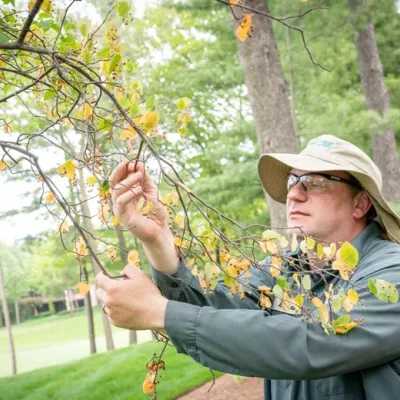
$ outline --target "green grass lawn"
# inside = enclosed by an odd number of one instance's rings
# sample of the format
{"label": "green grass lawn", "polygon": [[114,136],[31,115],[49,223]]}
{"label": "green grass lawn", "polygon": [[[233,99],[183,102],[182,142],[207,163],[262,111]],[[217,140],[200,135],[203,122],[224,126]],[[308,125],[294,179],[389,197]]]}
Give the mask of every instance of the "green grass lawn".
{"label": "green grass lawn", "polygon": [[[25,372],[38,368],[80,359],[90,354],[88,335],[87,319],[84,311],[77,311],[72,315],[66,314],[53,316],[27,321],[21,324],[12,326],[13,335],[17,356],[17,372]],[[7,376],[11,374],[11,365],[6,328],[0,328],[0,376]],[[105,343],[100,309],[94,308],[94,317],[97,348],[99,352],[105,349]],[[129,331],[113,327],[113,334],[116,347],[120,348],[128,345]],[[138,332],[139,339],[144,338],[145,332]],[[148,331],[147,337],[151,336]]]}
{"label": "green grass lawn", "polygon": [[[13,377],[0,379],[0,400],[92,400],[99,400],[130,399],[134,400],[149,399],[142,391],[142,384],[146,374],[145,365],[154,352],[160,352],[163,345],[155,341],[89,357],[75,362],[53,367],[45,368]],[[159,400],[173,399],[177,396],[195,387],[212,379],[212,374],[209,370],[196,363],[189,357],[178,354],[174,348],[168,348],[163,358],[166,364],[166,369],[162,374],[161,381],[156,392]]]}
{"label": "green grass lawn", "polygon": [[[37,319],[29,320],[18,325],[13,325],[12,329],[14,341],[17,351],[24,350],[43,345],[47,345],[88,338],[88,331],[86,314],[82,309],[71,314],[56,315]],[[94,307],[94,319],[96,335],[103,335],[103,331],[101,317],[101,310]],[[6,328],[0,328],[0,354],[4,353],[9,351]],[[116,331],[120,329],[114,327]]]}

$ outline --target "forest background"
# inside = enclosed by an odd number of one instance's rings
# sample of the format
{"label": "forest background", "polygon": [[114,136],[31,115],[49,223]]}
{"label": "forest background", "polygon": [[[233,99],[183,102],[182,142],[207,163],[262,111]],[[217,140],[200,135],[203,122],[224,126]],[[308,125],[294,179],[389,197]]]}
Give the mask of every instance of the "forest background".
{"label": "forest background", "polygon": [[[235,33],[236,25],[227,6],[212,0],[140,2],[130,5],[129,23],[119,26],[118,36],[123,49],[124,58],[131,60],[131,74],[143,91],[143,98],[152,98],[162,112],[158,129],[166,138],[158,144],[160,153],[178,165],[191,189],[208,203],[242,225],[263,224],[271,224],[271,213],[257,175],[256,165],[261,149],[265,149],[254,122],[254,106],[249,99],[248,83],[263,79],[243,66],[244,46],[256,41],[262,30],[257,28],[257,14],[252,36],[239,45]],[[372,22],[390,102],[388,110],[382,113],[367,108],[355,41],[358,37],[348,3],[328,0],[302,1],[269,1],[270,14],[276,16],[299,15],[310,9],[324,6],[290,22],[304,31],[307,45],[313,59],[323,67],[313,64],[298,31],[289,28],[276,21],[271,21],[287,88],[293,132],[301,149],[311,138],[324,134],[333,134],[352,142],[374,158],[374,137],[387,133],[388,128],[393,131],[395,140],[390,150],[397,157],[400,140],[400,24],[399,3],[393,0],[365,2]],[[0,208],[2,243],[0,249],[0,261],[4,270],[5,287],[12,320],[16,320],[14,302],[34,292],[49,297],[63,297],[65,288],[73,288],[80,279],[79,268],[74,254],[65,251],[59,239],[57,221],[41,202],[41,189],[34,178],[20,173],[13,175],[3,171]],[[84,26],[89,30],[95,29],[114,5],[112,1],[87,1],[75,3],[71,10],[65,35],[77,40]],[[19,133],[39,131],[44,126],[42,119],[33,117],[26,109],[9,101],[1,103],[0,121],[12,121],[12,132],[7,131],[8,122],[1,125],[0,140],[8,140]],[[68,156],[44,142],[38,144],[36,149],[45,168],[57,179],[56,169]],[[180,98],[190,98],[191,121],[184,130],[176,125],[176,101]],[[112,241],[116,233],[94,218],[96,234],[100,241]],[[115,263],[105,256],[103,262],[108,271],[121,270],[127,255],[122,252],[119,260]],[[147,268],[143,254],[132,236],[124,234],[125,248],[139,250],[143,268]],[[104,35],[120,21],[111,13]],[[0,82],[0,98],[12,93],[12,88]],[[34,95],[23,99],[30,109],[37,107]],[[61,15],[67,5],[56,2],[53,13]],[[269,141],[280,142],[279,132],[269,133]],[[279,107],[268,110],[269,115],[286,112]],[[31,311],[22,309],[21,319],[29,317]],[[393,192],[392,203],[396,209],[399,198]],[[3,11],[14,2],[2,1]],[[76,188],[71,185],[70,190],[72,198]],[[27,2],[21,2],[21,8],[28,8]],[[89,280],[93,279],[93,273],[89,268]],[[271,93],[264,92],[266,100]],[[1,316],[0,326],[5,322]]]}

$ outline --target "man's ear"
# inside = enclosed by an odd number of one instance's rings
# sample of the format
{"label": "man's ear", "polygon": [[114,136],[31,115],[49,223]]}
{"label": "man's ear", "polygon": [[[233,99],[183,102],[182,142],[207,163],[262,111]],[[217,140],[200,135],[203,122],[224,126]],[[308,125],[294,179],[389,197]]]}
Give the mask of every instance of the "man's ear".
{"label": "man's ear", "polygon": [[354,197],[353,202],[354,206],[353,217],[356,219],[360,219],[366,216],[372,205],[372,203],[368,196],[366,192],[362,190]]}

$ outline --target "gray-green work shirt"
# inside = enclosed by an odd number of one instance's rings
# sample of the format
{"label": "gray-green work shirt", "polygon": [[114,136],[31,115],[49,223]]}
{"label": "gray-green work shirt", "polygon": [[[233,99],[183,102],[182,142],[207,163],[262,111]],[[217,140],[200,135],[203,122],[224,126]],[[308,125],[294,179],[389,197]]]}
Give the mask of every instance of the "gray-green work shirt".
{"label": "gray-green work shirt", "polygon": [[[231,295],[223,282],[219,283],[213,295],[205,296],[198,280],[182,262],[178,270],[174,275],[163,274],[153,270],[153,278],[164,295],[169,299],[165,320],[165,328],[178,352],[185,353],[204,366],[232,374],[265,378],[264,395],[265,400],[311,400],[315,399],[354,400],[385,400],[400,399],[400,303],[381,302],[367,290],[358,290],[361,303],[351,313],[353,319],[364,318],[363,324],[344,335],[325,334],[319,323],[312,324],[300,318],[274,309],[264,311],[259,308],[259,294],[257,290],[247,292],[245,301]],[[348,282],[367,288],[369,278],[378,278],[400,285],[400,246],[382,239],[379,225],[373,221],[352,242],[359,252],[359,264]],[[329,274],[313,278],[312,293],[324,300],[325,279],[334,285],[344,282]],[[260,269],[252,269],[249,281],[254,288],[263,285],[272,287],[275,283],[271,276]]]}

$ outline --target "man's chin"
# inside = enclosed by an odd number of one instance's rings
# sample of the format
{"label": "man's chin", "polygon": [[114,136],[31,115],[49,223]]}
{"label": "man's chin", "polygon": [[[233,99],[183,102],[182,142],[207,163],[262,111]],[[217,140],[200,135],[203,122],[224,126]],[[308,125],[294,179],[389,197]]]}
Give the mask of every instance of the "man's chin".
{"label": "man's chin", "polygon": [[305,230],[304,226],[289,226],[286,231],[288,236],[291,236],[295,234],[300,238],[300,237],[304,237],[306,233]]}

